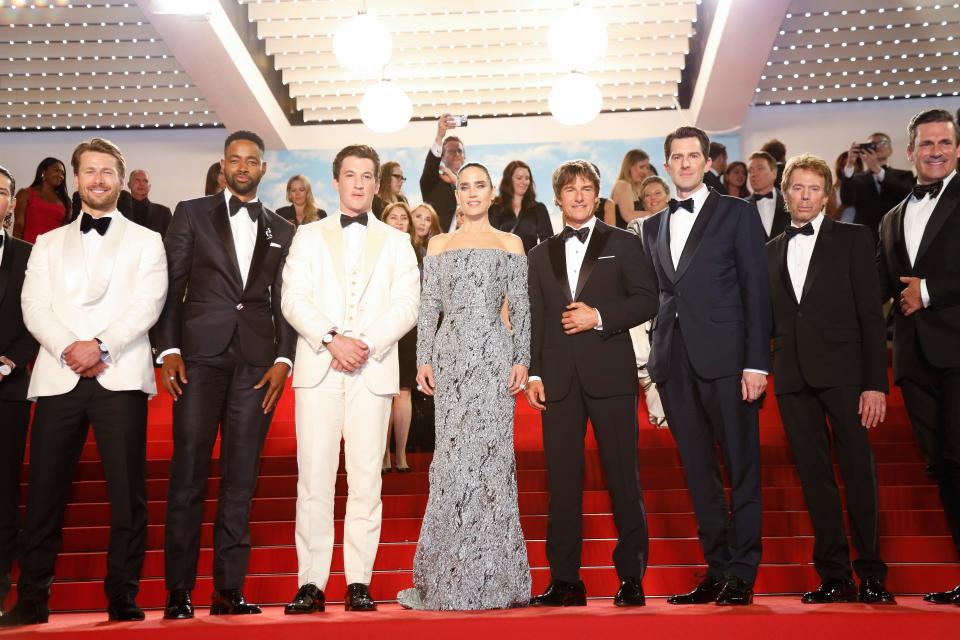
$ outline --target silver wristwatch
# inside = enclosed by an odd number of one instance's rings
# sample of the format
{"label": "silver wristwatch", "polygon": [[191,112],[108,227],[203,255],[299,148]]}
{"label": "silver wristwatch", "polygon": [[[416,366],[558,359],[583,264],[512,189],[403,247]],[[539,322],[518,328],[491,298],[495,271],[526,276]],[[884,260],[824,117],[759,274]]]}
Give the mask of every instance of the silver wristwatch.
{"label": "silver wristwatch", "polygon": [[331,331],[324,335],[322,339],[322,343],[326,345],[330,344],[338,333],[334,330]]}
{"label": "silver wristwatch", "polygon": [[0,366],[0,375],[5,377],[11,374],[13,369],[6,363],[2,363]]}

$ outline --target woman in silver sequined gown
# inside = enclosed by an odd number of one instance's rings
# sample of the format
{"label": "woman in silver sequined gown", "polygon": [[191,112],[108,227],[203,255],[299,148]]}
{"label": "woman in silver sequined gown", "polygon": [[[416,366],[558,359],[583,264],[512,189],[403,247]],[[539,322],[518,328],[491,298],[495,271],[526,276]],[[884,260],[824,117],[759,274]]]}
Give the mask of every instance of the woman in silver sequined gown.
{"label": "woman in silver sequined gown", "polygon": [[[432,378],[436,412],[436,447],[429,474],[430,492],[414,560],[414,588],[399,592],[398,601],[407,608],[438,610],[475,610],[526,606],[530,597],[531,577],[518,510],[513,418],[516,393],[525,382],[530,353],[530,328],[526,261],[519,238],[493,230],[485,218],[492,192],[488,173],[482,166],[467,165],[461,170],[458,191],[466,221],[462,229],[437,239],[443,250],[425,258],[417,350],[418,380],[428,393]],[[509,302],[512,336],[501,319],[500,311],[505,297]],[[467,198],[483,186],[481,197]],[[437,323],[442,311],[443,320],[438,330]]]}

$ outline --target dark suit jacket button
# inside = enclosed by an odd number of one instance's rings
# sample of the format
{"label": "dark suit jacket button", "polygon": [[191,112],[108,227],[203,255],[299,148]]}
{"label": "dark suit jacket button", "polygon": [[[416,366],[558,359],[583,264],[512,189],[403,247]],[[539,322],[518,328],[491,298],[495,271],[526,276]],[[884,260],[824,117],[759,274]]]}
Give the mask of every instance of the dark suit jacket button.
{"label": "dark suit jacket button", "polygon": [[798,311],[797,313],[797,317],[803,317],[803,315],[802,311]]}

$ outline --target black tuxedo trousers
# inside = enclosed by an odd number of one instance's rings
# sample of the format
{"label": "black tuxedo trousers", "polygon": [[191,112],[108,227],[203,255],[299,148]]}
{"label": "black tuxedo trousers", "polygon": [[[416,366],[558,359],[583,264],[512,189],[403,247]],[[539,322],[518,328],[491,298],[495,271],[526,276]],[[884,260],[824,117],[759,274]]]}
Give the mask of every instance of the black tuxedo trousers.
{"label": "black tuxedo trousers", "polygon": [[11,581],[10,573],[17,551],[16,545],[19,529],[19,520],[20,476],[30,418],[31,403],[27,401],[15,402],[0,400],[0,414],[3,424],[0,430],[0,609],[6,594],[10,591]]}

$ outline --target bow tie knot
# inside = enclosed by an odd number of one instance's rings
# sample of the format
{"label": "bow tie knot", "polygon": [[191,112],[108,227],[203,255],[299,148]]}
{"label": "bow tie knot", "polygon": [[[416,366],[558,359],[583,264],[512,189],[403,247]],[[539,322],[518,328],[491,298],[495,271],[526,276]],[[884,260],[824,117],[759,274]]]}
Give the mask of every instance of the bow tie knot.
{"label": "bow tie knot", "polygon": [[566,225],[560,237],[565,241],[569,239],[575,237],[582,243],[586,242],[588,236],[590,231],[589,227],[584,226],[578,229],[574,229]]}
{"label": "bow tie knot", "polygon": [[761,200],[769,198],[769,199],[773,199],[774,195],[772,191],[766,194],[759,194],[755,193],[752,195],[752,199],[754,202],[758,202]]}
{"label": "bow tie knot", "polygon": [[253,222],[257,221],[262,211],[262,204],[259,202],[244,202],[232,194],[229,200],[229,213],[231,217],[237,214],[241,208],[245,208],[248,215]]}
{"label": "bow tie knot", "polygon": [[814,235],[814,231],[812,223],[808,222],[800,227],[796,227],[792,225],[787,226],[784,231],[784,232],[788,241],[789,240],[797,235],[805,235],[810,236]]}
{"label": "bow tie knot", "polygon": [[83,213],[80,228],[82,233],[84,234],[88,233],[91,229],[96,231],[101,236],[105,235],[110,225],[112,218],[108,217],[100,218],[95,218],[88,213]]}
{"label": "bow tie knot", "polygon": [[669,209],[671,214],[676,212],[680,208],[684,209],[691,213],[695,212],[694,211],[694,202],[692,198],[690,198],[680,201],[672,198],[669,202]]}
{"label": "bow tie knot", "polygon": [[939,194],[943,186],[943,180],[923,185],[919,184],[915,185],[912,189],[913,196],[918,200],[922,200],[925,196],[929,194],[930,198],[936,198]]}
{"label": "bow tie knot", "polygon": [[368,214],[366,213],[360,214],[356,216],[350,216],[341,213],[340,220],[342,228],[347,228],[350,224],[356,223],[365,226],[368,224]]}

